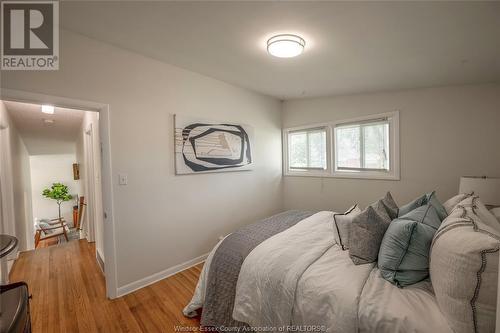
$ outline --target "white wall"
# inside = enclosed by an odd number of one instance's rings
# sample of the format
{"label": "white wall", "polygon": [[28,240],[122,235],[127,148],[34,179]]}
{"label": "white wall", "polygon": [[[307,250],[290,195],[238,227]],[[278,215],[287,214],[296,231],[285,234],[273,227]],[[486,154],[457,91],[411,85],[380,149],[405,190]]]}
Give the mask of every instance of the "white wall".
{"label": "white wall", "polygon": [[[58,154],[56,155],[34,155],[30,156],[31,173],[32,193],[33,219],[58,218],[58,206],[55,200],[49,199],[41,195],[43,190],[50,187],[53,183],[59,182],[69,187],[69,193],[73,195],[81,193],[80,181],[73,180],[73,173],[72,164],[76,162],[76,154]],[[73,218],[72,208],[75,204],[75,199],[61,203],[61,213],[65,220],[72,224]]]}
{"label": "white wall", "polygon": [[31,208],[31,187],[29,165],[29,156],[25,145],[17,129],[11,120],[3,102],[0,100],[0,174],[2,210],[2,232],[16,236],[19,241],[18,250],[22,251],[33,248],[34,238],[34,230],[30,222],[32,221]]}
{"label": "white wall", "polygon": [[355,202],[363,206],[367,205],[383,195],[386,191],[390,190],[399,204],[404,204],[422,193],[437,189],[438,198],[445,200],[458,192],[459,177],[463,175],[475,175],[500,176],[500,85],[477,85],[412,90],[396,92],[286,101],[283,106],[283,127],[287,127],[352,118],[359,116],[400,110],[401,181],[397,181],[296,177],[284,177],[284,204],[286,209],[331,209],[342,211]]}
{"label": "white wall", "polygon": [[[207,253],[216,242],[218,236],[226,234],[245,224],[282,210],[281,143],[281,106],[278,100],[260,95],[199,74],[188,71],[62,30],[61,36],[60,70],[51,72],[20,71],[2,72],[1,87],[110,104],[111,151],[114,199],[114,217],[116,228],[117,274],[118,286],[125,285]],[[175,113],[231,122],[242,122],[255,128],[254,171],[181,176],[175,176],[173,156],[173,117]],[[118,173],[127,173],[129,186],[118,186]]]}

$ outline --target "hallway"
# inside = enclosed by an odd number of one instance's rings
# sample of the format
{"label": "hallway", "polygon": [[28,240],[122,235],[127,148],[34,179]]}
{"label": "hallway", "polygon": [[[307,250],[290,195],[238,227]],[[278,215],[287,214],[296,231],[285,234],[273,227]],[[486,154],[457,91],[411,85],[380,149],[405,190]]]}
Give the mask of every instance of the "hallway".
{"label": "hallway", "polygon": [[113,300],[106,299],[104,277],[95,260],[95,245],[84,240],[80,240],[46,248],[21,253],[19,258],[15,263],[10,274],[11,282],[23,280],[28,283],[32,296],[31,313],[33,332],[155,332],[173,332],[175,325],[199,327],[199,320],[184,317],[181,312],[192,296],[202,265],[201,264],[120,298]]}

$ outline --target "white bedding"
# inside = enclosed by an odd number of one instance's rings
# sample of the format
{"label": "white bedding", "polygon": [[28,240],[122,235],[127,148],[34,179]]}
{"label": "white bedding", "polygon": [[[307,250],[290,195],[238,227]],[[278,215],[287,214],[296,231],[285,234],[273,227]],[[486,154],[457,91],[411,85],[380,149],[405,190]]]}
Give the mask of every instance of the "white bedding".
{"label": "white bedding", "polygon": [[431,282],[425,280],[413,285],[403,288],[398,288],[383,279],[377,267],[372,271],[362,293],[358,312],[360,327],[360,332],[404,332],[425,333],[429,332],[452,333],[452,332],[445,318],[441,313],[433,293]]}
{"label": "white bedding", "polygon": [[374,265],[370,264],[362,265],[354,265],[348,254],[348,250],[344,252],[338,244],[331,248],[304,273],[298,283],[292,321],[293,325],[319,325],[323,327],[329,332],[357,332],[357,315],[358,304],[362,289]]}
{"label": "white bedding", "polygon": [[335,244],[333,233],[333,213],[324,211],[315,214],[305,219],[288,229],[267,239],[256,247],[246,258],[241,268],[237,284],[235,302],[233,312],[233,319],[244,322],[254,327],[279,327],[291,325],[292,311],[294,307],[295,291],[298,281],[306,269]]}
{"label": "white bedding", "polygon": [[[348,251],[344,251],[335,243],[333,229],[333,212],[320,212],[301,221],[294,226],[264,241],[249,254],[242,265],[237,284],[233,318],[255,327],[286,327],[290,325],[295,328],[310,325],[319,326],[321,331],[340,332],[451,332],[435,301],[430,282],[425,281],[403,289],[399,289],[382,278],[375,264],[354,265],[348,255]],[[211,258],[211,254],[206,262],[192,302],[184,310],[184,314],[191,315],[202,305],[206,287],[205,283]]]}

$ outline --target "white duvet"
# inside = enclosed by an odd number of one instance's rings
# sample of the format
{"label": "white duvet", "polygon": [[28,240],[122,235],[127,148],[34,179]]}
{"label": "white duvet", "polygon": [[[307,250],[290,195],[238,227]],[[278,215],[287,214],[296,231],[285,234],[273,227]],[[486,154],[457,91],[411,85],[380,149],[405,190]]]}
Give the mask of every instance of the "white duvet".
{"label": "white duvet", "polygon": [[[271,329],[282,331],[305,329],[310,331],[353,332],[450,332],[449,328],[437,305],[429,283],[423,282],[412,288],[399,289],[383,279],[374,264],[354,265],[348,255],[348,251],[344,251],[335,243],[333,227],[333,213],[324,211],[313,215],[303,220],[294,226],[264,241],[249,254],[242,265],[237,284],[233,319],[247,323],[253,327]],[[186,306],[185,315],[190,310],[202,306],[206,276],[206,272],[201,277],[197,287],[195,307]],[[208,269],[209,263],[205,264],[204,271]]]}
{"label": "white duvet", "polygon": [[357,311],[360,293],[373,265],[354,266],[346,251],[342,251],[335,242],[333,227],[333,213],[324,211],[315,214],[283,232],[268,239],[255,248],[246,258],[241,269],[237,286],[233,318],[247,323],[253,327],[270,327],[278,330],[282,327],[313,325],[332,332],[357,332]]}

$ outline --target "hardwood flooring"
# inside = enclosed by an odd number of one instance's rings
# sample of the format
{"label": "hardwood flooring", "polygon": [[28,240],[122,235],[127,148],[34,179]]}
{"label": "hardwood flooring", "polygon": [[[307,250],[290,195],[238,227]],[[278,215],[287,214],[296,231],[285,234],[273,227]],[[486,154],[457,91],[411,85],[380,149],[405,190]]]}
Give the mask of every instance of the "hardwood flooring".
{"label": "hardwood flooring", "polygon": [[45,248],[51,246],[57,245],[58,243],[58,242],[57,238],[49,238],[51,239],[41,240],[36,248],[36,249]]}
{"label": "hardwood flooring", "polygon": [[22,253],[13,266],[10,277],[11,281],[26,281],[32,294],[31,309],[32,328],[34,333],[57,332],[71,333],[76,332],[177,332],[176,326],[182,326],[184,332],[188,328],[192,331],[199,331],[199,318],[190,319],[183,316],[181,311],[191,298],[203,264],[198,265],[154,284],[112,301],[106,298],[104,277],[96,262],[94,245],[84,240],[80,240]]}

